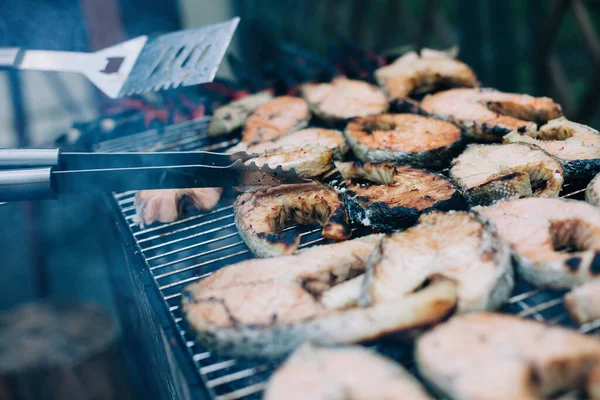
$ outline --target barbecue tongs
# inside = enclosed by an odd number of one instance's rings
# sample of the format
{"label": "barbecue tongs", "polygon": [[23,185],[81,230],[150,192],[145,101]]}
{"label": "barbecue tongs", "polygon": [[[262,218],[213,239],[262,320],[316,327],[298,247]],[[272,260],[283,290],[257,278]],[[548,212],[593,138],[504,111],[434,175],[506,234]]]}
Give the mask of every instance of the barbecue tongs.
{"label": "barbecue tongs", "polygon": [[57,149],[0,149],[0,202],[57,198],[58,194],[79,193],[97,189],[110,192],[123,192],[131,190],[215,187],[231,187],[250,188],[274,186],[282,184],[302,183],[310,181],[297,176],[293,169],[284,169],[280,166],[273,168],[266,164],[259,166],[252,160],[259,155],[242,152],[229,154],[198,151],[182,152],[159,152],[91,153],[62,152]]}

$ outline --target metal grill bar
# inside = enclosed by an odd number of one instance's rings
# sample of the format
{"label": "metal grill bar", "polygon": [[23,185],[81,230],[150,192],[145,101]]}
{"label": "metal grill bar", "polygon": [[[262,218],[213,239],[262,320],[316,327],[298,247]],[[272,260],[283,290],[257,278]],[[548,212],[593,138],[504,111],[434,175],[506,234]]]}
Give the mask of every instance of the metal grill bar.
{"label": "metal grill bar", "polygon": [[[191,221],[221,212],[232,208],[232,206],[225,206],[227,207],[222,207],[213,210],[206,213],[179,220],[173,222],[155,226],[142,230],[133,234],[136,236],[170,227],[180,224],[187,223]],[[124,209],[123,211],[129,211]]]}
{"label": "metal grill bar", "polygon": [[[183,320],[179,301],[182,287],[210,276],[213,271],[229,263],[251,258],[251,253],[240,238],[233,221],[233,209],[229,198],[217,209],[166,224],[158,224],[141,229],[135,224],[130,224],[131,233],[166,304],[176,329],[180,334],[199,373],[204,379],[214,400],[259,399],[264,387],[272,366],[217,358],[187,337],[194,337]],[[530,287],[517,290],[507,303],[507,310],[521,316],[551,323],[568,323],[569,319],[562,306],[562,295]],[[145,132],[143,143],[166,149],[182,149],[188,146],[203,150],[223,149],[231,144],[237,143],[237,139],[226,140],[218,143],[209,143],[206,134],[186,131],[190,129],[194,130],[206,125],[206,121],[197,124],[189,123],[188,128],[174,129],[161,136],[157,131]],[[117,204],[126,220],[130,221],[134,216],[134,191],[114,195]],[[325,241],[320,235],[321,228],[311,228],[300,232],[302,249]],[[585,189],[565,185],[563,197],[581,196]],[[600,329],[600,320],[580,326],[580,332],[589,333]],[[111,149],[122,150],[119,146],[129,146],[139,140],[110,141]],[[298,226],[289,226],[285,231],[298,230]],[[159,146],[155,145],[162,140],[166,140]]]}
{"label": "metal grill bar", "polygon": [[[205,231],[182,238],[177,239],[167,242],[141,249],[145,252],[167,246],[198,237],[203,236],[207,234],[217,232],[227,228],[235,226],[235,223],[231,223],[220,227]],[[199,224],[199,226],[203,226],[207,224]],[[231,217],[233,216],[228,216]]]}
{"label": "metal grill bar", "polygon": [[[165,233],[141,239],[137,239],[138,243],[143,243],[157,239],[161,239],[165,237],[183,232],[203,226],[211,224],[228,218],[232,218],[234,214],[229,214],[225,216],[218,217],[208,221],[204,221],[200,223],[195,225],[189,226]],[[143,250],[147,250],[147,248]]]}

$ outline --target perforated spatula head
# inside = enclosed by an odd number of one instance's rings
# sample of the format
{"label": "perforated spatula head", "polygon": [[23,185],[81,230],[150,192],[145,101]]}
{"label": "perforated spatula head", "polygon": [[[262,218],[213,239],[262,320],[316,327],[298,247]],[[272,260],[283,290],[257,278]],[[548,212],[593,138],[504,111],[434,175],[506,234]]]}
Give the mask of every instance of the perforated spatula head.
{"label": "perforated spatula head", "polygon": [[114,98],[154,90],[205,83],[213,80],[239,22],[239,17],[222,23],[166,34],[150,39],[146,36],[141,36],[93,53],[87,53],[40,50],[27,50],[19,48],[0,48],[0,67],[27,70],[70,72],[82,73],[96,86],[110,98]]}
{"label": "perforated spatula head", "polygon": [[239,17],[225,22],[161,35],[150,39],[146,36],[141,36],[90,54],[78,53],[63,53],[64,57],[58,57],[57,52],[41,51],[27,51],[19,66],[22,69],[36,69],[81,72],[110,98],[115,98],[152,91],[211,82],[215,76],[239,22]]}
{"label": "perforated spatula head", "polygon": [[130,95],[152,90],[156,91],[176,87],[180,85],[186,86],[211,82],[214,78],[230,43],[239,21],[238,17],[225,22],[193,29],[184,30],[158,36],[147,41],[120,91],[118,96]]}

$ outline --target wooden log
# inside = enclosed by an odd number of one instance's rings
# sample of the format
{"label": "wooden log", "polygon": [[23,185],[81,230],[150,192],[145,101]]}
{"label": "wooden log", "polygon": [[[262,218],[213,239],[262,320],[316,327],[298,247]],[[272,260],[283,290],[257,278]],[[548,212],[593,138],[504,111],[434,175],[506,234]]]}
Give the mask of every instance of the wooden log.
{"label": "wooden log", "polygon": [[133,398],[121,356],[118,341],[118,327],[116,321],[99,306],[89,303],[66,303],[43,301],[23,305],[11,311],[0,314],[0,400],[61,400],[65,399],[106,400],[129,399]]}

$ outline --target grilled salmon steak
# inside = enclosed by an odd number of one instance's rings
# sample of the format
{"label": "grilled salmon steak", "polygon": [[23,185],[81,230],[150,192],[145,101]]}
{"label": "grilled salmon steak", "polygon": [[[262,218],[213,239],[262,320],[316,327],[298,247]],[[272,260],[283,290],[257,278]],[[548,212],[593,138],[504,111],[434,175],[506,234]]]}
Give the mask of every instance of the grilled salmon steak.
{"label": "grilled salmon steak", "polygon": [[513,247],[517,264],[517,271],[528,281],[539,287],[560,288],[571,288],[600,276],[600,210],[584,202],[573,200],[557,199],[530,198],[498,203],[489,207],[481,208],[477,211],[496,225],[499,235],[508,241]]}
{"label": "grilled salmon steak", "polygon": [[563,169],[559,162],[538,147],[528,144],[514,143],[503,145],[469,145],[463,153],[453,160],[450,175],[469,202],[473,205],[489,205],[500,200],[514,199],[526,197],[554,197],[558,195],[562,187],[563,181]]}
{"label": "grilled salmon steak", "polygon": [[398,364],[368,349],[358,346],[323,347],[305,344],[292,354],[286,362],[278,368],[269,380],[263,400],[325,400],[338,399],[367,400],[425,400],[432,399],[417,380]]}
{"label": "grilled salmon steak", "polygon": [[242,142],[238,145],[231,149],[231,151],[244,151],[249,154],[256,153],[261,153],[274,150],[287,150],[296,149],[312,145],[318,145],[330,148],[333,152],[334,159],[342,159],[348,150],[348,146],[341,132],[333,129],[311,128],[307,128],[289,134],[272,141],[255,144],[249,146]]}
{"label": "grilled salmon steak", "polygon": [[371,306],[329,310],[321,303],[320,298],[325,291],[363,271],[369,255],[382,238],[378,234],[334,244],[312,247],[294,255],[259,260],[254,259],[222,268],[210,276],[185,288],[182,297],[182,304],[185,317],[197,333],[198,340],[212,351],[228,356],[282,358],[305,342],[326,345],[356,343],[407,330],[431,325],[447,315],[456,304],[456,285],[449,280],[437,280],[425,288],[394,301],[378,303]]}
{"label": "grilled salmon steak", "polygon": [[514,282],[509,245],[495,233],[495,229],[482,219],[474,214],[465,212],[434,212],[421,216],[419,224],[402,232],[396,233],[384,238],[370,261],[366,276],[366,295],[369,303],[391,301],[414,291],[428,280],[441,275],[456,282],[458,290],[458,312],[466,312],[496,309],[506,302],[512,290]]}
{"label": "grilled salmon steak", "polygon": [[595,279],[573,289],[564,296],[564,305],[572,319],[579,325],[600,319],[600,279]]}
{"label": "grilled salmon steak", "polygon": [[563,117],[553,120],[540,127],[538,131],[529,131],[522,133],[514,130],[503,138],[506,143],[523,142],[536,145],[555,157],[562,163],[566,178],[591,178],[600,171],[600,133],[590,127],[570,121]]}
{"label": "grilled salmon steak", "polygon": [[337,188],[346,205],[349,215],[354,222],[367,226],[388,230],[396,229],[414,224],[421,213],[436,209],[446,210],[459,208],[463,208],[463,199],[450,180],[439,174],[406,166],[400,166],[387,163],[376,164],[374,163],[336,162],[336,167],[344,178],[345,182]]}
{"label": "grilled salmon steak", "polygon": [[494,142],[500,142],[503,136],[514,130],[523,132],[536,129],[536,123],[540,124],[563,115],[561,107],[550,98],[542,97],[537,98],[526,95],[500,92],[492,89],[453,89],[426,96],[421,103],[422,110],[429,115],[451,122],[461,127],[467,136],[480,140]]}
{"label": "grilled salmon steak", "polygon": [[414,114],[384,114],[358,118],[348,124],[344,133],[348,142],[357,158],[363,161],[404,163],[420,167],[439,167],[446,166],[451,158],[457,154],[461,145],[461,131],[457,126],[443,121]]}
{"label": "grilled salmon steak", "polygon": [[600,206],[600,173],[592,179],[586,188],[585,197],[586,201],[596,206]]}
{"label": "grilled salmon steak", "polygon": [[334,189],[328,186],[316,182],[307,184],[291,185],[284,185],[253,193],[246,193],[239,196],[234,203],[235,221],[241,236],[254,254],[258,257],[268,257],[294,253],[299,245],[300,237],[293,232],[284,232],[285,228],[292,224],[319,224],[324,227],[322,233],[325,238],[333,240],[346,240],[352,235],[345,206],[338,196]]}
{"label": "grilled salmon steak", "polygon": [[503,314],[487,313],[475,313],[455,317],[421,336],[417,343],[415,353],[418,368],[422,377],[447,398],[465,400],[504,400],[508,399],[531,400],[547,399],[570,390],[586,388],[586,383],[595,367],[600,364],[600,341],[596,338],[586,336],[575,331]]}
{"label": "grilled salmon steak", "polygon": [[375,70],[375,78],[380,86],[385,89],[390,99],[394,100],[407,98],[416,92],[427,91],[440,87],[475,87],[479,86],[476,75],[469,66],[451,57],[443,52],[424,49],[419,56],[416,52],[408,52],[390,64]]}
{"label": "grilled salmon steak", "polygon": [[267,91],[249,95],[234,101],[215,110],[208,128],[208,136],[214,136],[228,134],[243,126],[247,119],[258,107],[272,99],[273,95]]}
{"label": "grilled salmon steak", "polygon": [[304,178],[315,178],[320,176],[329,171],[333,168],[333,153],[331,149],[318,145],[310,145],[300,148],[294,148],[275,150],[268,150],[256,157],[248,160],[244,164],[254,164],[260,167],[264,165],[268,165],[272,168],[276,168],[279,166],[284,170],[294,170],[297,176]]}
{"label": "grilled salmon steak", "polygon": [[385,95],[378,87],[362,81],[356,80],[351,80],[341,77],[335,79],[330,83],[323,83],[319,84],[311,83],[303,84],[300,88],[302,97],[305,99],[313,114],[325,121],[332,122],[363,116],[379,114],[385,112],[389,106]]}
{"label": "grilled salmon steak", "polygon": [[301,98],[288,96],[279,96],[257,107],[251,115],[246,119],[241,141],[250,144],[273,140],[279,137],[299,129],[306,127],[310,118],[310,113],[307,105]]}
{"label": "grilled salmon steak", "polygon": [[216,206],[221,196],[222,188],[197,188],[195,189],[184,189],[148,190],[138,191],[135,196],[134,205],[136,212],[134,222],[141,225],[150,225],[156,222],[168,223],[184,217],[190,209],[199,210],[209,210]]}

